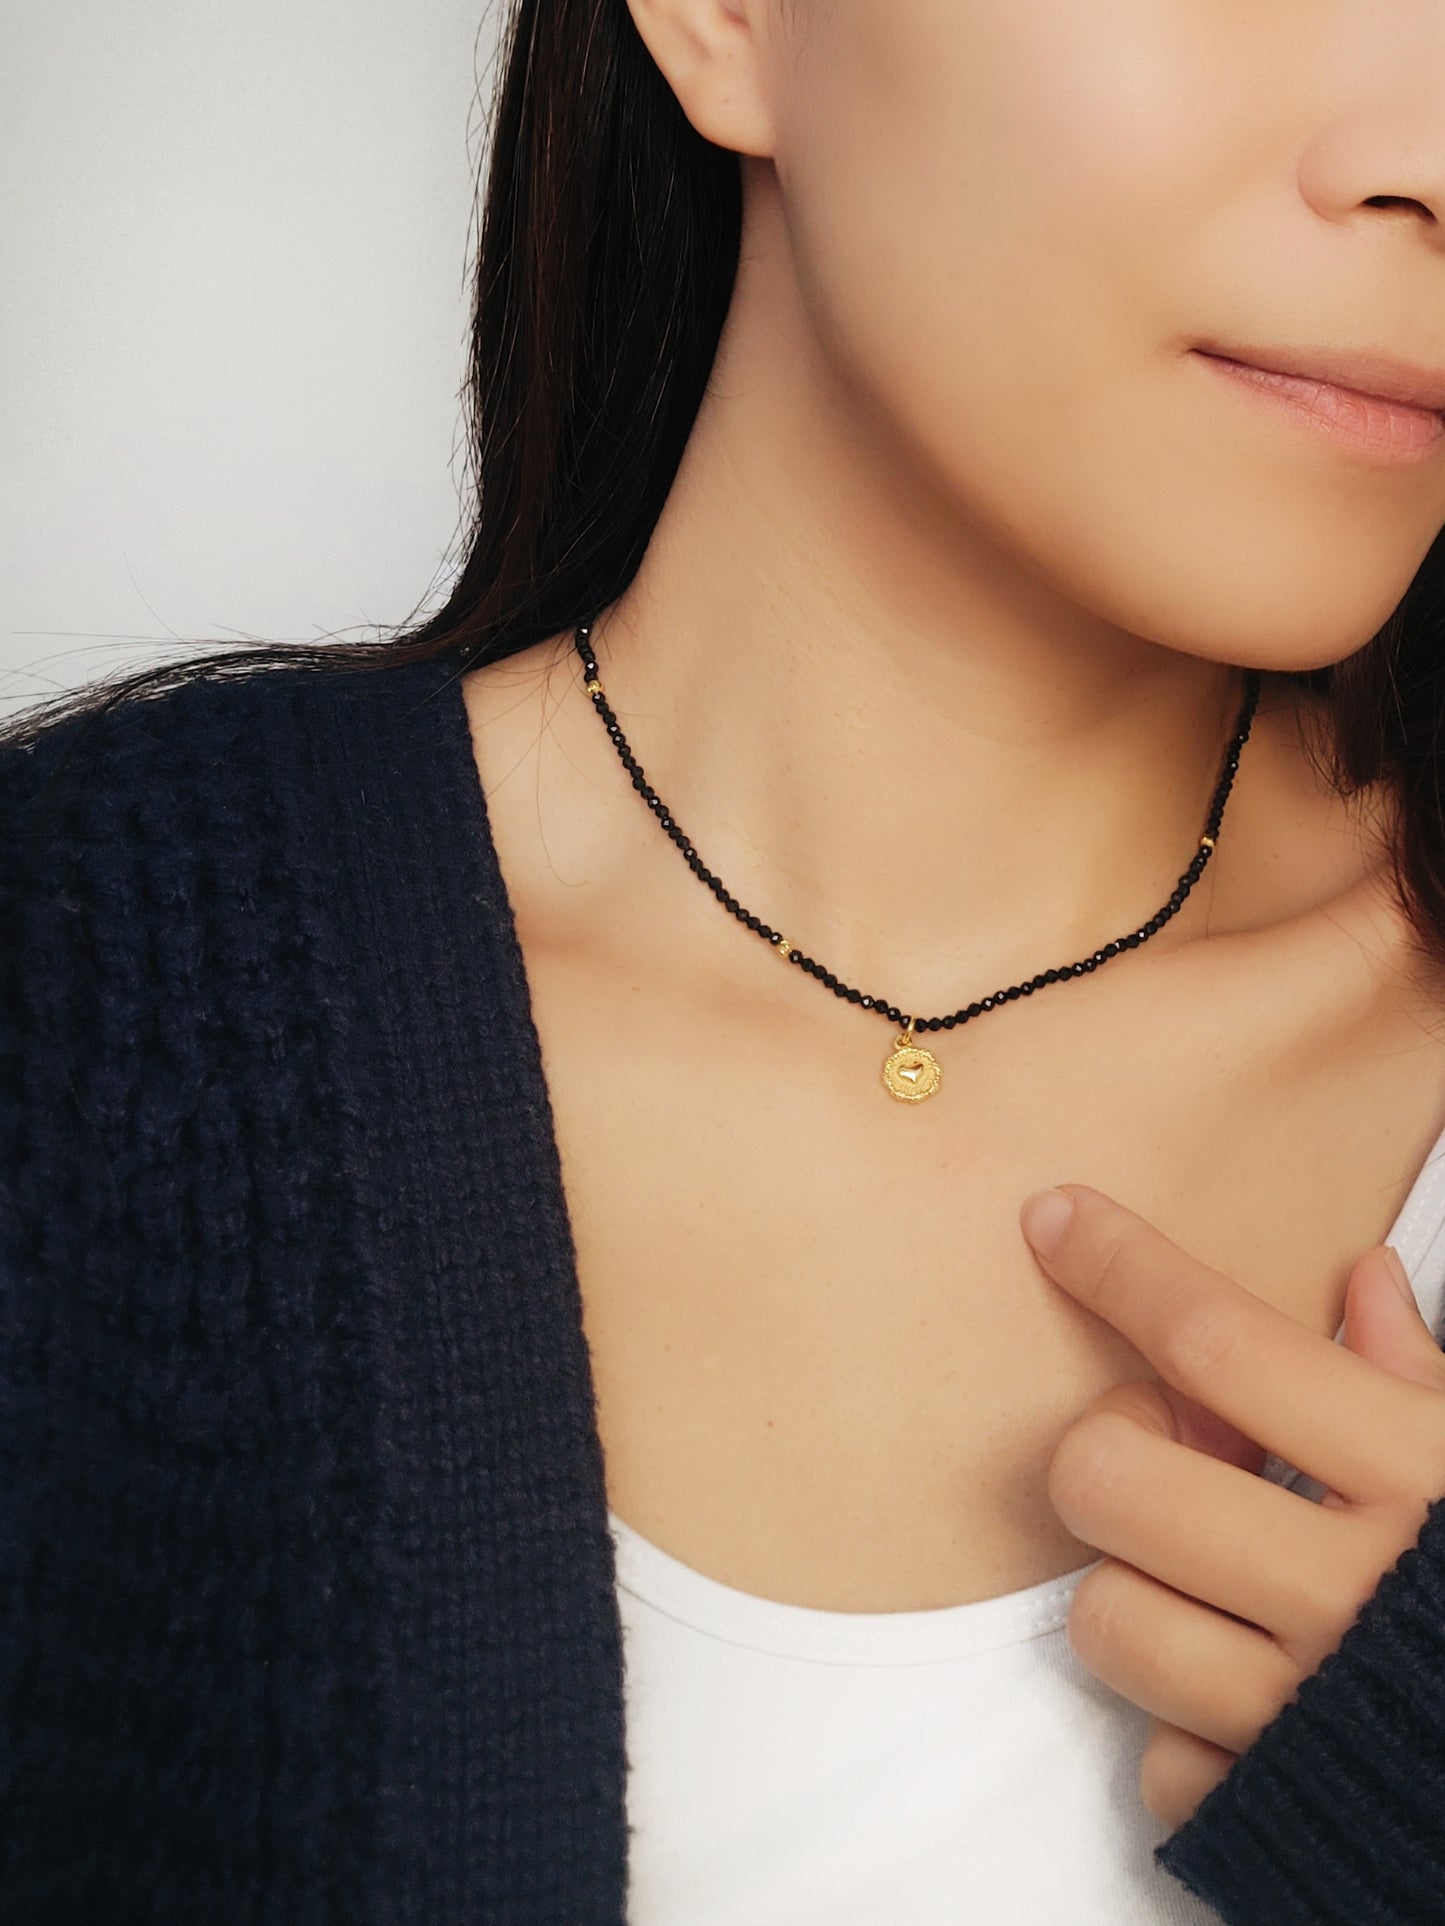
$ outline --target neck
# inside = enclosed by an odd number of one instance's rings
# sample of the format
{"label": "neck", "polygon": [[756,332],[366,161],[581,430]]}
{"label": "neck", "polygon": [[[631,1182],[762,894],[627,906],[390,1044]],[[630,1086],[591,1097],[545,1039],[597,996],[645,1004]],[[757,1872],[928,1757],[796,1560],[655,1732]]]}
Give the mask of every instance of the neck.
{"label": "neck", "polygon": [[[1017,540],[997,510],[986,517],[931,472],[899,427],[829,365],[777,264],[782,247],[748,246],[704,401],[641,566],[623,594],[596,616],[591,638],[608,698],[648,779],[706,864],[747,908],[847,982],[910,1011],[936,1014],[1089,952],[1141,925],[1162,906],[1195,853],[1246,685],[1223,636],[1216,655],[1163,646],[1104,613],[1106,580],[1090,606],[1061,592],[1043,555],[1068,548],[1067,502],[1049,539]],[[541,728],[529,709],[505,721],[517,664],[476,697],[506,783],[494,803],[517,811],[516,835],[539,838],[535,891],[560,935],[655,954],[659,944],[690,981],[714,966],[735,984],[734,952],[718,941],[723,913],[637,798],[586,694],[569,634],[543,688]],[[1182,910],[1138,951],[1151,961],[1209,935],[1260,928],[1332,900],[1374,866],[1350,808],[1329,792],[1300,748],[1301,690],[1268,672],[1213,857]],[[1076,554],[1056,574],[1078,581]]]}
{"label": "neck", "polygon": [[[1154,645],[1062,597],[1009,547],[1004,531],[984,528],[930,485],[854,395],[840,394],[773,309],[766,328],[749,328],[750,298],[740,289],[718,367],[642,566],[625,594],[598,617],[591,636],[608,699],[651,783],[708,865],[746,906],[851,983],[882,989],[902,1007],[932,1011],[1083,953],[1141,923],[1164,902],[1194,854],[1245,689],[1238,667]],[[1252,779],[1247,745],[1215,857],[1189,904],[1152,942],[1176,945],[1199,928],[1228,861],[1232,818]]]}
{"label": "neck", "polygon": [[[607,696],[649,780],[706,863],[747,907],[852,983],[881,985],[916,1008],[949,1008],[964,983],[1032,974],[1135,927],[1163,903],[1195,853],[1243,695],[1241,673],[1189,658],[1095,653],[1069,662],[1023,645],[1011,653],[957,648],[934,632],[840,617],[813,623],[783,602],[774,621],[727,620],[719,598],[702,619],[690,598],[687,612],[623,628],[615,613],[591,634]],[[1187,939],[1218,878],[1214,863],[1187,907],[1155,940],[1161,945]],[[1230,809],[1214,862],[1223,867]]]}

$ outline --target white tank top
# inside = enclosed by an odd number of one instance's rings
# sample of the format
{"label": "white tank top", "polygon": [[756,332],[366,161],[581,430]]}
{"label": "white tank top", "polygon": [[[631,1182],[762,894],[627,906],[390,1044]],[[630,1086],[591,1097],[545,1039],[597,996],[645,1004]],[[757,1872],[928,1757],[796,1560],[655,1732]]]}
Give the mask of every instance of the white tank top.
{"label": "white tank top", "polygon": [[[941,1609],[879,1614],[824,1611],[768,1600],[728,1587],[675,1560],[612,1514],[626,1669],[630,1926],[1064,1926],[1218,1926],[1217,1914],[1151,1861],[1151,1849],[1169,1833],[1139,1802],[1138,1773],[1149,1717],[1094,1678],[1070,1652],[1065,1627],[1071,1595],[1090,1565],[1015,1593]],[[1386,1239],[1400,1251],[1430,1328],[1445,1336],[1445,1132],[1441,1133]],[[1262,1474],[1318,1500],[1323,1488],[1273,1457]]]}

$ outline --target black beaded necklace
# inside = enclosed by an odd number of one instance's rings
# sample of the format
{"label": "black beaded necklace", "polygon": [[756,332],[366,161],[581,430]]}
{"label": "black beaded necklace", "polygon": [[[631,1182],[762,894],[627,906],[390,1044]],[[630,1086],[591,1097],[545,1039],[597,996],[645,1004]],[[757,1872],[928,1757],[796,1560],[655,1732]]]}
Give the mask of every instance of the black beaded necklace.
{"label": "black beaded necklace", "polygon": [[647,781],[604,694],[590,640],[591,622],[577,626],[574,639],[585,669],[587,690],[636,787],[695,873],[738,920],[763,938],[778,955],[819,979],[832,993],[901,1027],[892,1052],[882,1063],[882,1082],[892,1097],[913,1104],[935,1095],[942,1081],[942,1065],[930,1051],[914,1042],[916,1033],[953,1029],[1000,1005],[1034,993],[1044,986],[1088,974],[1112,958],[1147,941],[1181,908],[1212,856],[1243,746],[1248,738],[1260,691],[1260,672],[1252,668],[1245,671],[1246,692],[1235,732],[1228,746],[1198,849],[1168,900],[1142,927],[1106,944],[1084,959],[1040,972],[1030,980],[998,991],[948,1015],[918,1018],[846,984],[741,905],[703,863],[696,850]]}

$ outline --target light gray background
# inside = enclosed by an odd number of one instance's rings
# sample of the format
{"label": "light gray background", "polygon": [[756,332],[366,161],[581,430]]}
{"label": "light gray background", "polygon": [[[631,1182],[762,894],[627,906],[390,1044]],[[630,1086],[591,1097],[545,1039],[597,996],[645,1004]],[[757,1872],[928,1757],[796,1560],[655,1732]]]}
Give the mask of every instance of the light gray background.
{"label": "light gray background", "polygon": [[340,631],[364,640],[442,600],[455,562],[464,471],[461,400],[467,325],[466,271],[502,0],[123,0],[14,0],[3,11],[0,112],[0,714],[43,694],[225,635],[309,639]]}

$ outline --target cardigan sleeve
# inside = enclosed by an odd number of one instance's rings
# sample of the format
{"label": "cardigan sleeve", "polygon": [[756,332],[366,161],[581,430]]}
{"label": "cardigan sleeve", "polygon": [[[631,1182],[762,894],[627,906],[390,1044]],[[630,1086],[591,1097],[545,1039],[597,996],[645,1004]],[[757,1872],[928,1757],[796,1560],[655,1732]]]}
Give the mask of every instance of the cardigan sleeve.
{"label": "cardigan sleeve", "polygon": [[1432,1503],[1419,1536],[1383,1577],[1339,1644],[1202,1801],[1193,1815],[1155,1849],[1155,1860],[1233,1926],[1445,1926],[1445,1500]]}

